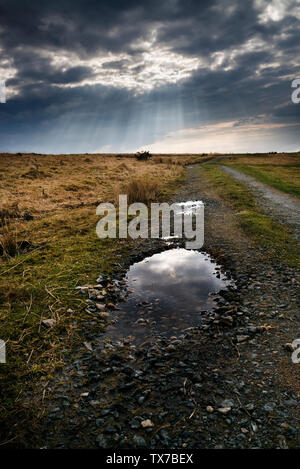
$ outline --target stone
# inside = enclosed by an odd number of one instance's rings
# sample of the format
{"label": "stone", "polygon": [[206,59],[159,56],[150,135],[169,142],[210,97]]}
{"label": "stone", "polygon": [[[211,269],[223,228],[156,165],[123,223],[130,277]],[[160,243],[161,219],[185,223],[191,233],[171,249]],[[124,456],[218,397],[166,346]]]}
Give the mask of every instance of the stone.
{"label": "stone", "polygon": [[141,423],[142,427],[145,428],[153,427],[154,426],[153,422],[149,419],[145,419],[147,420],[143,420]]}
{"label": "stone", "polygon": [[92,351],[93,350],[91,344],[88,342],[83,342],[83,345],[90,351]]}
{"label": "stone", "polygon": [[221,404],[222,408],[230,408],[234,407],[234,401],[230,399],[227,399],[223,400]]}
{"label": "stone", "polygon": [[268,411],[269,412],[273,411],[275,409],[276,405],[275,403],[271,402],[267,403],[264,406],[264,410]]}
{"label": "stone", "polygon": [[104,430],[105,433],[112,434],[117,432],[117,428],[115,426],[111,425],[107,425]]}
{"label": "stone", "polygon": [[284,345],[284,349],[288,351],[292,352],[294,351],[294,347],[293,347],[292,343],[285,343]]}
{"label": "stone", "polygon": [[237,338],[237,342],[240,343],[244,342],[249,339],[249,336],[247,335],[239,335],[235,338]]}
{"label": "stone", "polygon": [[255,407],[253,403],[249,403],[247,404],[246,404],[245,408],[249,411],[253,411]]}
{"label": "stone", "polygon": [[48,328],[50,328],[54,326],[56,322],[54,319],[46,319],[42,321],[42,325]]}
{"label": "stone", "polygon": [[220,319],[220,323],[226,325],[230,327],[233,325],[233,320],[232,316],[225,316]]}
{"label": "stone", "polygon": [[167,347],[168,350],[175,350],[175,346],[173,344],[169,344]]}
{"label": "stone", "polygon": [[223,408],[219,408],[217,409],[219,413],[224,414],[226,414],[230,412],[231,411],[231,407],[225,407]]}
{"label": "stone", "polygon": [[99,434],[96,439],[96,441],[99,447],[103,449],[105,449],[109,448],[109,445],[106,439],[103,434]]}
{"label": "stone", "polygon": [[145,439],[142,437],[138,435],[134,435],[133,440],[132,438],[133,445],[137,448],[146,448],[147,445]]}
{"label": "stone", "polygon": [[109,313],[107,312],[100,312],[98,316],[102,319],[107,319],[109,317]]}

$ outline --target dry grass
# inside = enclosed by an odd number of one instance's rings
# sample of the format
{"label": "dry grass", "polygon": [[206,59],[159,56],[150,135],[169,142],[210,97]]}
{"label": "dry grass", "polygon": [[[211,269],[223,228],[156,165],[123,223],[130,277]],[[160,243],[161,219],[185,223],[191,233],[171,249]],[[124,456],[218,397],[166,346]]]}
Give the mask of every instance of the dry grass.
{"label": "dry grass", "polygon": [[154,157],[148,161],[137,161],[134,157],[126,156],[100,155],[31,155],[20,155],[1,154],[0,159],[1,186],[0,191],[0,218],[7,218],[22,219],[24,213],[30,213],[36,220],[52,214],[62,214],[65,210],[83,206],[92,206],[103,201],[113,200],[116,184],[122,184],[133,178],[142,178],[151,174],[152,180],[159,180],[163,184],[180,173],[180,168],[190,162],[195,157],[176,156]]}
{"label": "dry grass", "polygon": [[128,203],[139,202],[148,203],[156,199],[159,193],[160,189],[160,185],[158,181],[154,181],[143,179],[134,178],[130,181],[124,187],[124,193],[127,194],[128,199]]}
{"label": "dry grass", "polygon": [[3,202],[3,205],[1,206],[0,213],[0,226],[2,226],[6,224],[8,220],[21,217],[20,211],[17,202],[11,204]]}
{"label": "dry grass", "polygon": [[228,157],[223,160],[226,163],[232,163],[246,165],[260,165],[285,166],[289,165],[298,164],[300,159],[300,153],[290,154],[272,154],[248,155],[235,155],[228,158]]}
{"label": "dry grass", "polygon": [[181,166],[185,166],[189,164],[192,164],[197,162],[202,161],[208,157],[206,157],[198,155],[188,155],[184,156],[180,155],[168,155],[162,156],[164,155],[160,156],[155,156],[152,158],[152,162],[156,164],[164,164],[168,166],[176,165]]}
{"label": "dry grass", "polygon": [[7,257],[13,257],[17,255],[18,253],[18,241],[17,232],[15,228],[14,230],[6,220],[2,229],[2,233],[0,235],[0,256]]}

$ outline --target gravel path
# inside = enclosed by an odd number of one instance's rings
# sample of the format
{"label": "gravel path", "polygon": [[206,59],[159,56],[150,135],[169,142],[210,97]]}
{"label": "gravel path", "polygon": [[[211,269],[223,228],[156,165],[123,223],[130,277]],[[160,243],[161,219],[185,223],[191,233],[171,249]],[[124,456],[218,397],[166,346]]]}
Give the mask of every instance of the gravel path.
{"label": "gravel path", "polygon": [[258,199],[259,204],[266,210],[268,214],[272,214],[277,219],[287,225],[292,227],[294,231],[294,235],[296,239],[300,240],[300,202],[293,197],[269,187],[249,176],[233,168],[225,166],[221,166],[222,170],[229,174],[239,181],[245,183],[253,189],[254,189],[254,193]]}

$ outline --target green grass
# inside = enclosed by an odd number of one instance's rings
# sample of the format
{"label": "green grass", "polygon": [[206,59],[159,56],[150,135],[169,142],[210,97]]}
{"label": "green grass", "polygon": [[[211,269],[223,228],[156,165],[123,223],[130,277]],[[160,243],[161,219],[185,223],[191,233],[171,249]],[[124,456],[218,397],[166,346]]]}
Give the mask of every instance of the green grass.
{"label": "green grass", "polygon": [[253,177],[259,181],[265,184],[269,185],[286,193],[292,194],[300,198],[300,164],[296,165],[285,165],[281,166],[263,165],[255,165],[231,164],[227,166],[230,166],[248,175]]}
{"label": "green grass", "polygon": [[[85,297],[75,290],[76,285],[93,284],[101,272],[109,273],[112,268],[111,264],[129,253],[130,246],[110,239],[102,240],[96,238],[94,217],[84,216],[79,210],[68,220],[60,220],[62,226],[58,231],[59,220],[49,218],[47,222],[41,221],[36,222],[36,230],[49,230],[49,240],[33,251],[1,263],[0,270],[1,313],[0,334],[1,339],[7,341],[7,363],[0,365],[0,394],[1,398],[0,413],[1,441],[9,439],[11,420],[16,413],[22,413],[22,399],[37,380],[46,381],[58,367],[62,365],[65,352],[80,341],[80,323],[87,319]],[[55,318],[56,322],[53,328],[47,329],[41,325],[41,319]],[[104,325],[99,321],[98,329],[102,330]],[[55,236],[54,225],[57,231]]]}
{"label": "green grass", "polygon": [[300,247],[292,237],[290,229],[274,220],[265,214],[257,204],[254,197],[249,189],[244,185],[238,182],[232,177],[225,173],[214,164],[203,164],[198,171],[204,171],[206,176],[213,186],[218,195],[233,208],[240,225],[246,234],[252,238],[258,247],[266,248],[270,257],[279,262],[284,262],[293,267],[300,267]]}

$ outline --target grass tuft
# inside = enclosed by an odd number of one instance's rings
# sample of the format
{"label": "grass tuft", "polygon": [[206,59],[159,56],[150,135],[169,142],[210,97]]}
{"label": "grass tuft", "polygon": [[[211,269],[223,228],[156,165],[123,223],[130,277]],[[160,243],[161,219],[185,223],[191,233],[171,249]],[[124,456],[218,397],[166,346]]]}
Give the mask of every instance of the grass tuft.
{"label": "grass tuft", "polygon": [[158,197],[160,190],[160,184],[156,181],[147,180],[144,178],[134,178],[127,183],[124,187],[124,192],[128,197],[128,203],[141,202],[148,203],[154,200]]}
{"label": "grass tuft", "polygon": [[2,230],[2,234],[0,236],[0,255],[4,257],[13,257],[17,256],[18,252],[18,246],[19,248],[17,233],[16,229],[13,229],[10,224],[9,224],[6,220]]}

